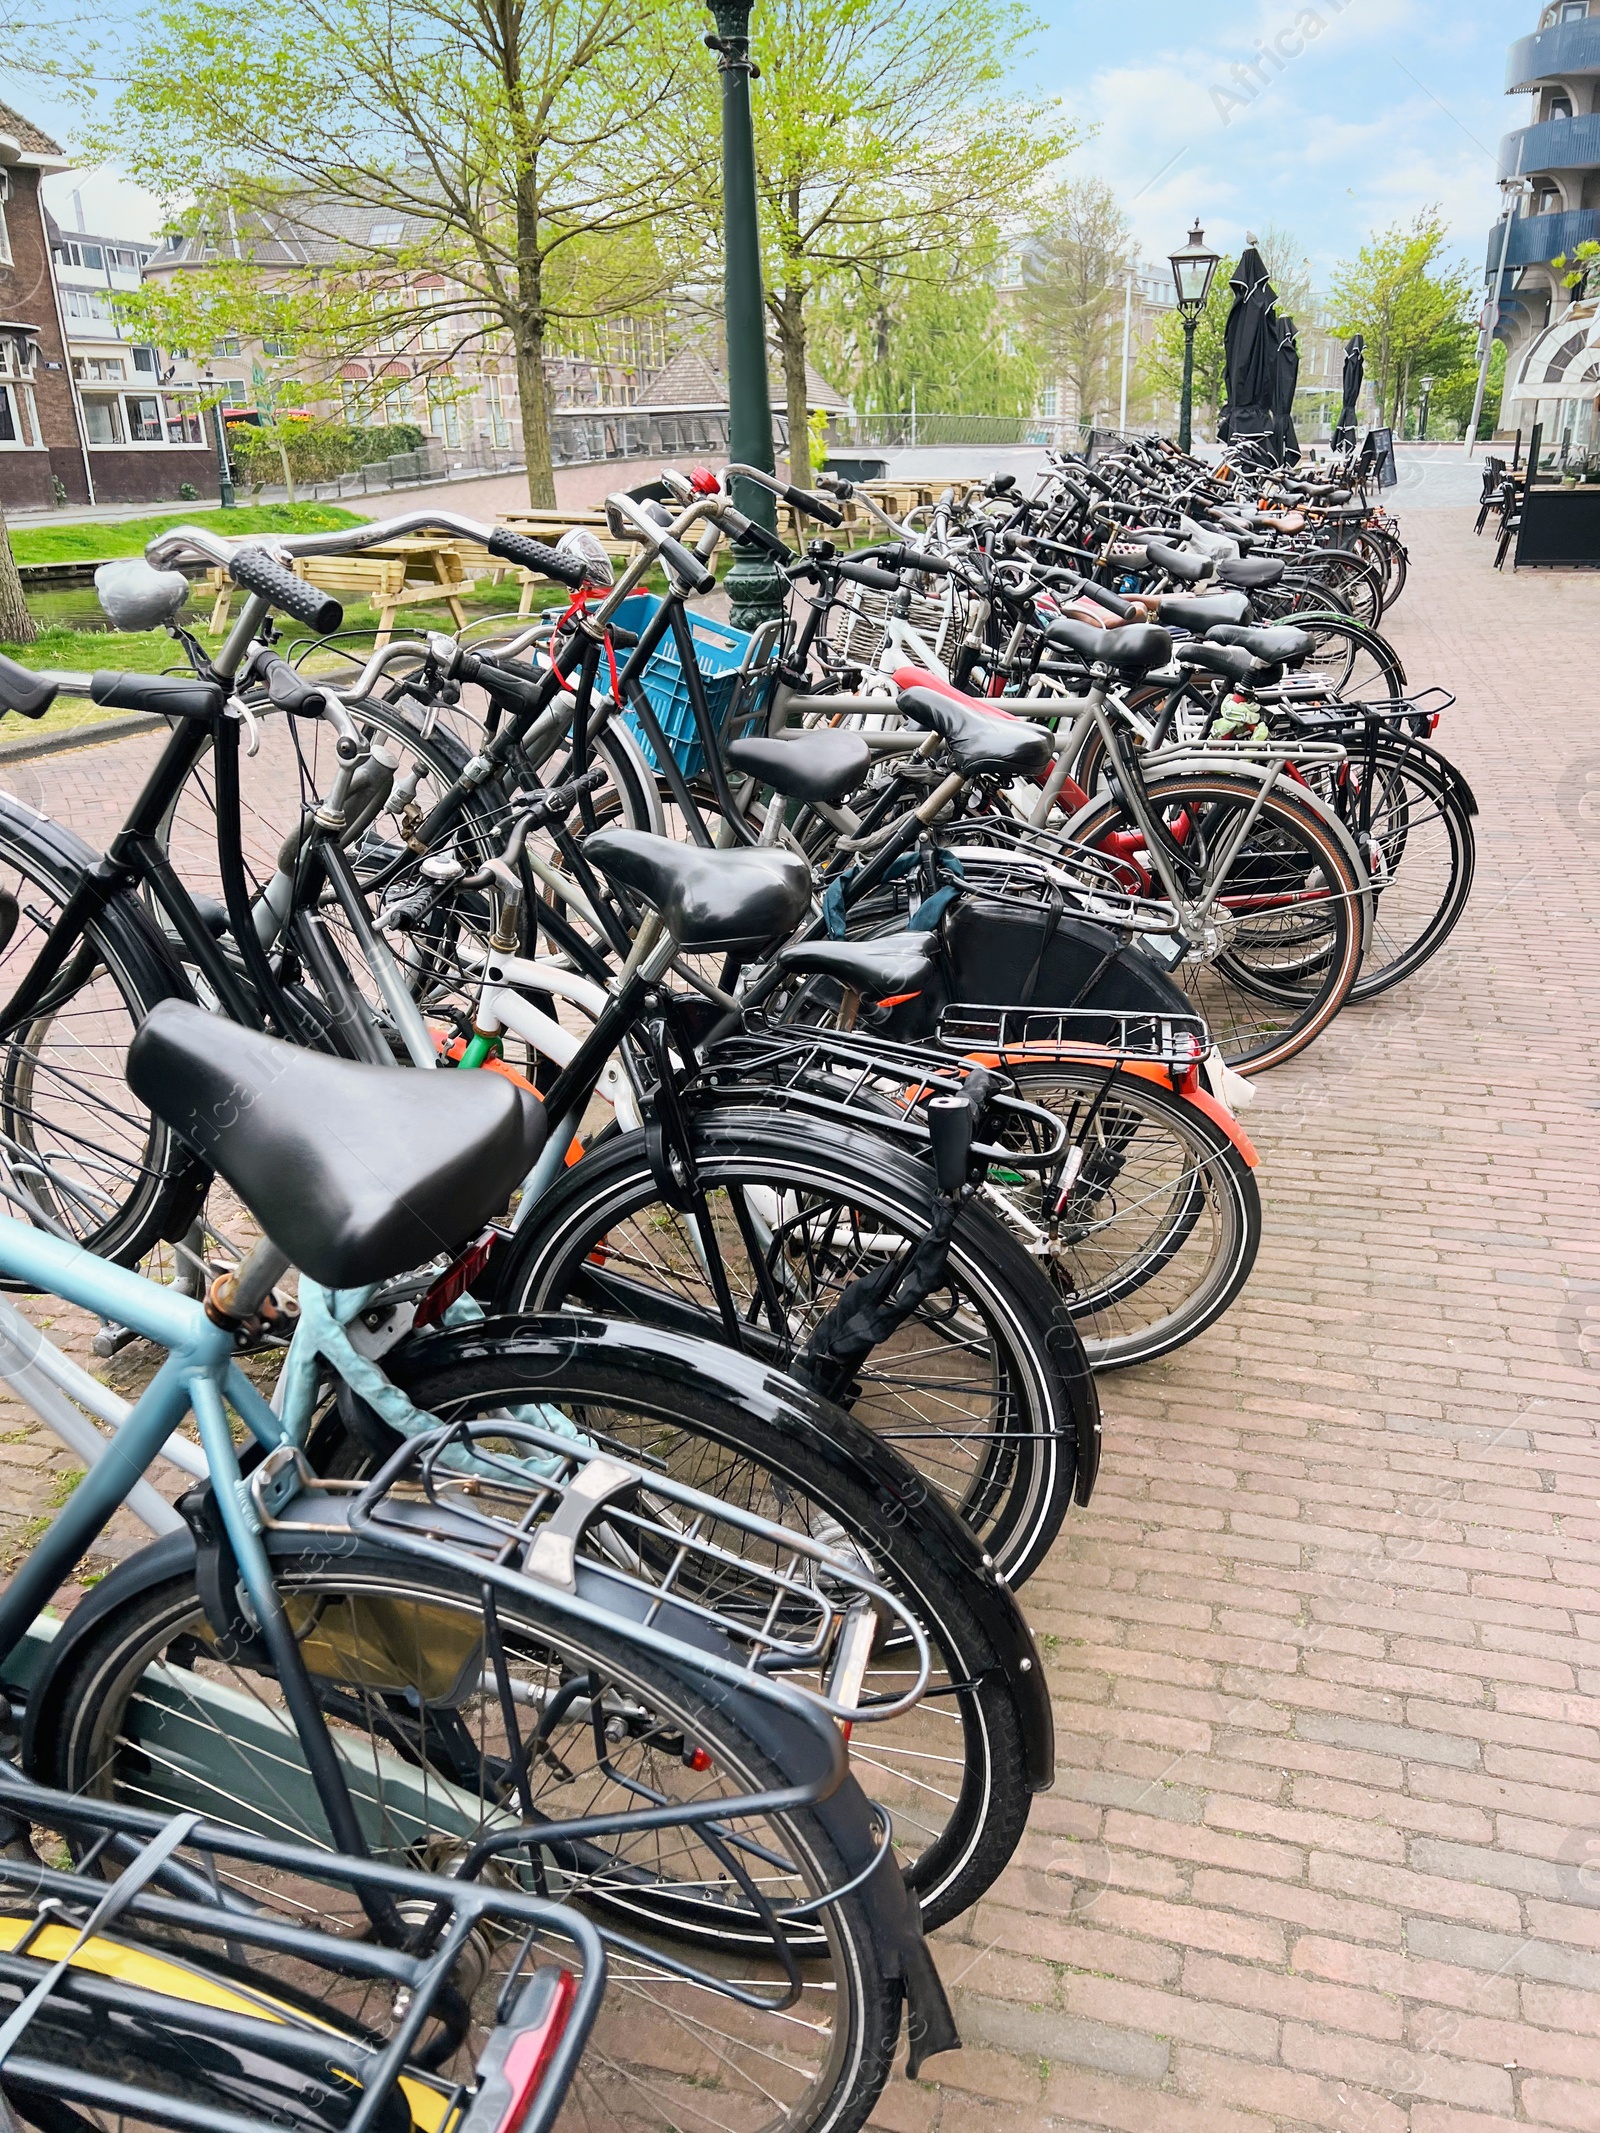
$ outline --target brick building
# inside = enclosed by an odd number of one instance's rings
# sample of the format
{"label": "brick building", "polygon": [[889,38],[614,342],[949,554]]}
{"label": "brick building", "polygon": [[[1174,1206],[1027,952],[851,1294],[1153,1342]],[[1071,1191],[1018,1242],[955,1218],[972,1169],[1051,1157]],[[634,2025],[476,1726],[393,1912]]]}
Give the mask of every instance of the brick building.
{"label": "brick building", "polygon": [[[99,264],[86,267],[84,240],[65,238],[52,222],[41,196],[41,178],[69,166],[57,143],[17,112],[0,103],[0,502],[9,510],[49,509],[52,505],[176,500],[184,483],[202,491],[214,480],[214,450],[202,432],[195,406],[179,408],[133,368],[133,350],[127,350],[129,391],[83,398],[82,384],[111,382],[109,364],[123,359],[99,345],[121,339],[97,287],[103,278],[110,288],[120,269],[106,269],[104,245],[85,240]],[[88,329],[93,344],[87,351],[77,328]],[[67,316],[67,302],[75,301],[83,316]],[[128,277],[137,287],[138,261]]]}

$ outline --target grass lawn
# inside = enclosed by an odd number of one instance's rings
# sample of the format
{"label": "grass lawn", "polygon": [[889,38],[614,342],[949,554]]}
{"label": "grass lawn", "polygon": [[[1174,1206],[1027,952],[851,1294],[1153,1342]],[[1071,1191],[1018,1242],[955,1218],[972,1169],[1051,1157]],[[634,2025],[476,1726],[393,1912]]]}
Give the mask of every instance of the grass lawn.
{"label": "grass lawn", "polygon": [[141,554],[147,542],[157,534],[180,524],[196,524],[227,536],[339,530],[361,524],[369,514],[358,514],[328,503],[289,504],[244,506],[230,511],[184,509],[139,519],[77,522],[12,528],[11,546],[18,565],[106,559]]}

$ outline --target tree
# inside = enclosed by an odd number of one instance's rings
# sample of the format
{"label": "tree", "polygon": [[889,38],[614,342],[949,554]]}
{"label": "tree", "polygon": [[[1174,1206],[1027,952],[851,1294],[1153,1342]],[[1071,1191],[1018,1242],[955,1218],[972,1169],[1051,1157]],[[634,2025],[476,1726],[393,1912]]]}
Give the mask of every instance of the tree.
{"label": "tree", "polygon": [[[1071,137],[1044,104],[1000,93],[1030,25],[1013,0],[769,0],[753,20],[753,51],[762,72],[753,97],[758,190],[762,215],[767,301],[783,372],[793,478],[808,480],[806,365],[812,302],[825,287],[851,280],[868,292],[932,278],[918,263],[945,263],[991,228],[998,214],[1020,207],[1045,166],[1065,152]],[[720,191],[702,195],[706,214],[720,219]],[[700,162],[709,121],[702,117],[695,130]]]}
{"label": "tree", "polygon": [[1046,217],[1023,254],[1025,290],[1020,312],[1047,366],[1065,375],[1074,387],[1081,422],[1091,419],[1112,348],[1119,347],[1126,272],[1134,263],[1130,226],[1110,186],[1099,178],[1067,181],[1050,197]]}
{"label": "tree", "polygon": [[[646,304],[672,278],[675,263],[662,255],[684,193],[654,121],[684,91],[688,66],[700,67],[701,11],[685,0],[266,0],[241,13],[214,0],[170,0],[135,45],[125,86],[99,144],[166,200],[193,199],[189,225],[209,224],[219,255],[214,269],[181,276],[166,297],[146,296],[147,327],[167,303],[163,345],[209,345],[225,317],[264,332],[271,299],[288,312],[299,347],[329,368],[386,340],[398,352],[432,346],[440,371],[463,349],[504,335],[515,357],[530,499],[548,507],[555,499],[543,354],[552,325]],[[263,281],[251,252],[278,223],[325,236],[328,260]]]}
{"label": "tree", "polygon": [[33,642],[38,634],[37,624],[27,608],[22,583],[13,552],[4,509],[0,505],[0,641],[20,645]]}
{"label": "tree", "polygon": [[1002,247],[992,230],[962,253],[925,253],[909,265],[862,277],[836,276],[818,292],[808,333],[819,366],[860,408],[901,411],[914,403],[952,413],[1016,416],[1030,410],[1038,385],[1038,365],[1030,349],[1012,345],[1011,328],[995,281]]}
{"label": "tree", "polygon": [[[1452,423],[1458,435],[1464,436],[1470,417],[1477,386],[1478,362],[1470,361],[1436,380],[1430,403],[1430,430],[1436,417]],[[1496,341],[1493,346],[1477,435],[1479,441],[1489,441],[1498,425],[1505,376],[1507,351],[1504,343]]]}
{"label": "tree", "polygon": [[1342,334],[1362,332],[1380,415],[1388,410],[1393,428],[1402,430],[1413,382],[1425,374],[1447,375],[1460,368],[1472,334],[1472,289],[1466,271],[1442,257],[1449,237],[1437,208],[1422,210],[1410,226],[1397,224],[1372,238],[1354,261],[1340,265],[1330,300],[1336,328]]}

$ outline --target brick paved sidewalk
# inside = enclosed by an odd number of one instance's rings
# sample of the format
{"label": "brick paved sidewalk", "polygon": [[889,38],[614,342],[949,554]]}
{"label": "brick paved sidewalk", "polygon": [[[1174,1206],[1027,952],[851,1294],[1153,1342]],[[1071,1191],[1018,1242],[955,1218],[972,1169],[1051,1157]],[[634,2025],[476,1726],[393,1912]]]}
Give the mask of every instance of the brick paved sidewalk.
{"label": "brick paved sidewalk", "polygon": [[[1103,1480],[1026,1596],[1054,1682],[1060,1758],[1056,1789],[1037,1804],[1025,1849],[990,1900],[938,1941],[967,2046],[917,2086],[896,2080],[873,2122],[901,2133],[1019,2133],[1086,2126],[1158,2133],[1262,2133],[1300,2125],[1342,2133],[1498,2133],[1507,2121],[1600,2133],[1600,1517],[1600,1251],[1594,1204],[1600,1100],[1593,1018],[1600,929],[1600,735],[1591,734],[1600,579],[1496,575],[1462,511],[1409,514],[1412,583],[1389,625],[1415,683],[1445,682],[1461,699],[1439,736],[1482,800],[1476,896],[1448,951],[1407,988],[1346,1015],[1307,1057],[1263,1081],[1249,1127],[1262,1151],[1266,1238],[1253,1282],[1225,1322],[1165,1364],[1107,1380]],[[136,741],[26,766],[10,782],[102,843],[150,746]],[[6,1443],[9,1532],[66,1486],[71,1464],[38,1431]]]}

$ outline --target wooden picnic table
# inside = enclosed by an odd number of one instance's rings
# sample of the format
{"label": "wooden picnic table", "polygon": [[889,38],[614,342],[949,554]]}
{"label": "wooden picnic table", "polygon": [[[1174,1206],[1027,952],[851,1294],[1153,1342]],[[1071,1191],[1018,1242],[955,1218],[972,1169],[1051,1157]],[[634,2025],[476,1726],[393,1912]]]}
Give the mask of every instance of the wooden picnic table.
{"label": "wooden picnic table", "polygon": [[[399,610],[437,602],[446,604],[457,629],[465,627],[468,619],[461,596],[470,589],[471,575],[455,539],[408,535],[349,555],[303,556],[292,558],[293,571],[323,591],[362,598],[378,609],[379,623],[374,645],[381,647],[391,639]],[[216,568],[206,573],[206,586],[215,595],[210,625],[213,634],[226,629],[234,586],[226,572]]]}

